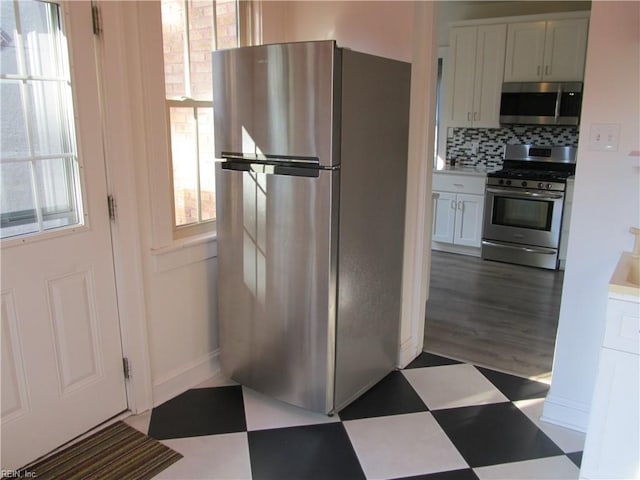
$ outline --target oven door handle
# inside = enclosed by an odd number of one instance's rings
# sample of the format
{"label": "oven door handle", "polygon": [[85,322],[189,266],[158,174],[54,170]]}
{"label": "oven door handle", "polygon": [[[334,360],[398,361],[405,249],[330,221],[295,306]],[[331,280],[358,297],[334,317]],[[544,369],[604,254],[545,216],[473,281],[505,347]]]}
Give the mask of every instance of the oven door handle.
{"label": "oven door handle", "polygon": [[482,245],[500,248],[522,251],[529,253],[534,253],[554,255],[557,253],[557,250],[543,248],[541,247],[530,247],[511,245],[504,244],[500,243],[496,243],[491,241],[486,240],[482,240]]}
{"label": "oven door handle", "polygon": [[563,194],[554,194],[534,192],[526,190],[510,190],[502,189],[486,188],[487,192],[495,194],[499,194],[531,198],[531,197],[536,198],[546,199],[553,200],[559,200],[563,198]]}

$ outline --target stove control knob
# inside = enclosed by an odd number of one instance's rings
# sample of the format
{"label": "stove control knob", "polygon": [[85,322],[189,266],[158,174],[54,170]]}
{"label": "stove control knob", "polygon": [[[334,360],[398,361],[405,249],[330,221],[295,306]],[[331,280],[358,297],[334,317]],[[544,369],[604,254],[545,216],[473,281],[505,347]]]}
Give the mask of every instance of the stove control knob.
{"label": "stove control knob", "polygon": [[503,185],[504,184],[504,180],[502,179],[501,178],[498,182],[499,185]]}
{"label": "stove control knob", "polygon": [[506,185],[511,185],[512,181],[511,183],[511,180],[506,180]]}
{"label": "stove control knob", "polygon": [[522,184],[521,182],[522,187],[526,187],[527,186],[527,182],[526,181],[522,181]]}
{"label": "stove control knob", "polygon": [[541,182],[539,184],[538,182],[538,187],[539,189],[543,189],[545,188],[545,184]]}
{"label": "stove control knob", "polygon": [[551,189],[552,187],[552,183],[551,185],[550,183],[546,185],[547,190],[548,189]]}

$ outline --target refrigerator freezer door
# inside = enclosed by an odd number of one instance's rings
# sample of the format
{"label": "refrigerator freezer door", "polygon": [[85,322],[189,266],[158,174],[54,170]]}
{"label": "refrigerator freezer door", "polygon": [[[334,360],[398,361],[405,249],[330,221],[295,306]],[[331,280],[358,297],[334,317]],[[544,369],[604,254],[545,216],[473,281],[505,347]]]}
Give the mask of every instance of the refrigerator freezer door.
{"label": "refrigerator freezer door", "polygon": [[273,156],[277,158],[290,157],[316,160],[323,166],[338,165],[338,158],[332,154],[335,138],[332,133],[340,127],[332,122],[336,96],[334,90],[334,76],[340,75],[334,57],[341,54],[333,41],[319,41],[249,47],[213,52],[213,72],[216,158],[222,158],[224,153],[243,154],[248,157]]}
{"label": "refrigerator freezer door", "polygon": [[217,197],[219,329],[223,371],[230,378],[267,395],[310,410],[327,413],[333,409],[335,312],[336,286],[336,233],[337,213],[332,213],[339,171],[318,170],[318,177],[307,177],[228,170],[218,164],[216,174]]}

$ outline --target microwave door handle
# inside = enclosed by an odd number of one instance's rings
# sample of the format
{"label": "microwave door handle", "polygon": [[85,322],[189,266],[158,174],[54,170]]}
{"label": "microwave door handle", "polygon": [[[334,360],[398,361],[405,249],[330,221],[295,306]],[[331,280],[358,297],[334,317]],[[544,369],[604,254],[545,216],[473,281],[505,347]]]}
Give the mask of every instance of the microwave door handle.
{"label": "microwave door handle", "polygon": [[557,93],[555,107],[555,123],[558,123],[558,120],[560,115],[560,111],[562,96],[562,86],[559,86]]}

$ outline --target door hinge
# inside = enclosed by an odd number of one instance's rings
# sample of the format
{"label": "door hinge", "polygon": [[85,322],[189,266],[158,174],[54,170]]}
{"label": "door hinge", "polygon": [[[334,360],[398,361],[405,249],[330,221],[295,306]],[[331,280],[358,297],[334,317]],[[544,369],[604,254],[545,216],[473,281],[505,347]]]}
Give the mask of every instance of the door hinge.
{"label": "door hinge", "polygon": [[94,35],[99,35],[101,32],[100,11],[96,1],[94,0],[91,3],[92,19],[93,31]]}
{"label": "door hinge", "polygon": [[113,195],[109,194],[107,199],[108,203],[108,211],[110,220],[115,221],[116,217],[116,203]]}
{"label": "door hinge", "polygon": [[131,376],[131,372],[130,363],[127,357],[123,357],[122,359],[123,367],[124,378],[129,380]]}

